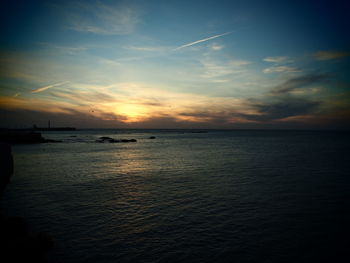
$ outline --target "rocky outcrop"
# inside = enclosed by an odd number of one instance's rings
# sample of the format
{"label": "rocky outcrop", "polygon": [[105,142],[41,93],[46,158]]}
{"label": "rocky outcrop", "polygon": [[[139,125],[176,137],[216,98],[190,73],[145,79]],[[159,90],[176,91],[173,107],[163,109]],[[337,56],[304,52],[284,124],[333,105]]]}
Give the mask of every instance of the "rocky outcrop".
{"label": "rocky outcrop", "polygon": [[133,142],[137,142],[137,140],[135,139],[119,139],[121,140],[115,139],[108,137],[102,136],[104,137],[100,137],[97,141],[96,139],[96,142],[101,143],[122,143]]}

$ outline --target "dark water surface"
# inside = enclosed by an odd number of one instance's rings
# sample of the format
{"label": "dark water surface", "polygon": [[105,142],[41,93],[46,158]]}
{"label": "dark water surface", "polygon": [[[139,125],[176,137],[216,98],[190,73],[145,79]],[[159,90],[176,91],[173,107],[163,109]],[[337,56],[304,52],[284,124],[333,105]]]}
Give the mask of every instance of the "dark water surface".
{"label": "dark water surface", "polygon": [[[349,248],[350,158],[349,152],[350,146],[349,133],[341,132],[279,131],[211,131],[204,133],[195,133],[187,131],[143,130],[136,131],[85,130],[73,132],[48,132],[43,134],[44,138],[61,139],[63,143],[51,143],[36,145],[17,145],[13,147],[15,163],[15,174],[1,202],[1,208],[7,215],[17,215],[25,217],[36,231],[49,232],[55,238],[55,247],[50,256],[56,262],[277,262],[348,262],[349,256],[346,252]],[[137,143],[94,143],[99,136],[108,136],[121,139],[137,138]],[[157,136],[153,141],[147,137]]]}

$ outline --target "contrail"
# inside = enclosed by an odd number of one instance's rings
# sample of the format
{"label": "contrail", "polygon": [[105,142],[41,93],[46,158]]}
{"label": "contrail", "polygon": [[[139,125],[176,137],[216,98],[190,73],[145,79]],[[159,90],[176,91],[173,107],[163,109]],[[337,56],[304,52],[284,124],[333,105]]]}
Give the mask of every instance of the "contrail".
{"label": "contrail", "polygon": [[199,43],[214,39],[220,37],[233,33],[231,32],[227,32],[219,35],[217,35],[203,39],[192,42],[178,47],[174,49],[174,51],[177,50],[187,47],[198,44]]}
{"label": "contrail", "polygon": [[38,93],[46,90],[51,88],[63,85],[67,83],[69,83],[69,81],[64,81],[66,82],[62,82],[46,86],[32,90],[31,93]]}

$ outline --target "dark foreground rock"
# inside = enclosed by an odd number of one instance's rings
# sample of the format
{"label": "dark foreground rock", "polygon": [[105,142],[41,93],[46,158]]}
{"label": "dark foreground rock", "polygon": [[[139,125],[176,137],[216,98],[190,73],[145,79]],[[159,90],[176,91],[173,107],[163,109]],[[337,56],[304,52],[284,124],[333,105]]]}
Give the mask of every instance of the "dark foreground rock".
{"label": "dark foreground rock", "polygon": [[101,143],[122,143],[133,142],[137,142],[137,140],[135,139],[119,139],[121,140],[115,139],[108,137],[102,136],[104,137],[100,137],[97,141],[96,139],[96,142]]}
{"label": "dark foreground rock", "polygon": [[10,145],[5,143],[0,143],[0,196],[8,183],[10,182],[10,179],[13,173],[13,158]]}
{"label": "dark foreground rock", "polygon": [[47,257],[48,251],[52,248],[54,243],[52,238],[48,234],[44,233],[35,233],[31,232],[29,227],[27,223],[23,218],[19,217],[15,217],[0,215],[0,233],[1,231],[0,240],[0,261],[5,263],[6,262],[40,262],[38,263],[48,262]]}
{"label": "dark foreground rock", "polygon": [[[4,263],[21,262],[36,262],[41,263],[48,262],[47,257],[47,253],[53,246],[53,239],[46,233],[32,233],[27,223],[23,218],[19,217],[7,216],[0,214],[0,262]],[[10,179],[13,173],[13,159],[10,144],[0,143],[0,197],[1,199],[5,188],[10,181]]]}
{"label": "dark foreground rock", "polygon": [[46,139],[42,137],[41,133],[36,132],[24,131],[5,131],[0,132],[0,142],[14,144],[29,144],[44,143],[51,142],[49,143],[57,142],[61,142],[56,140]]}

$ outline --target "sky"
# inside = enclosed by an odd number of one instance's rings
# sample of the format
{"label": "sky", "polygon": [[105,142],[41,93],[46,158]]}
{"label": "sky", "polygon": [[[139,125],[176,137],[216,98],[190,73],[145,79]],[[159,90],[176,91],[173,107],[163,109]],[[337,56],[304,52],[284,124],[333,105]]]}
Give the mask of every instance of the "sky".
{"label": "sky", "polygon": [[49,119],[52,126],[70,126],[80,128],[187,128],[234,129],[350,129],[350,41],[348,13],[350,6],[346,1],[299,0],[293,1],[221,1],[180,1],[141,0],[137,1],[90,0],[72,1],[5,1],[1,2],[0,75],[0,127],[23,128],[35,125],[46,127]]}

